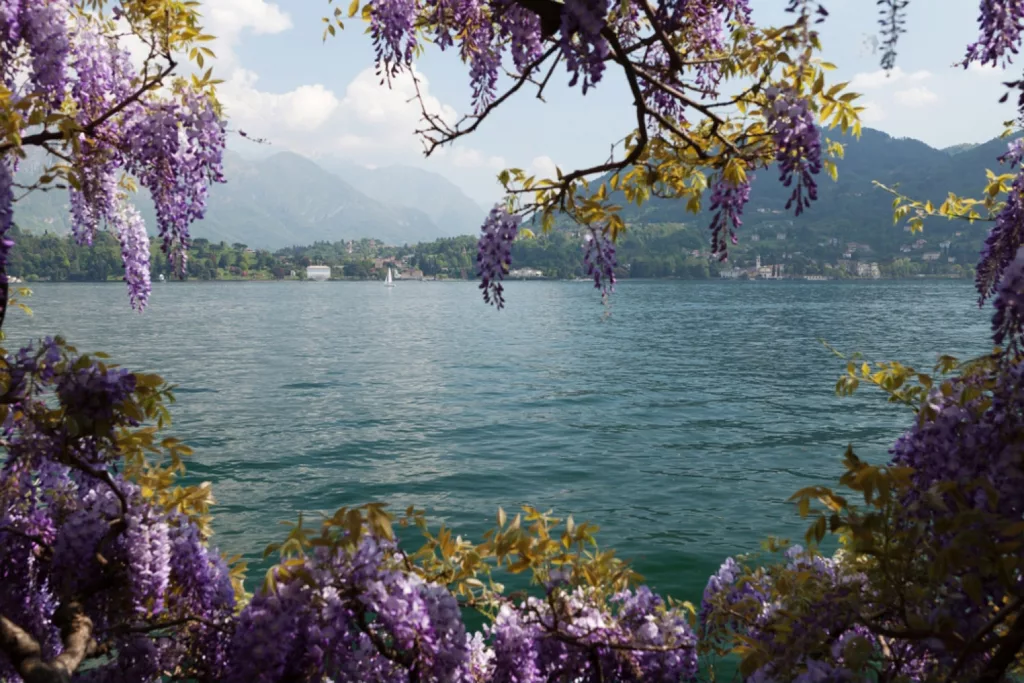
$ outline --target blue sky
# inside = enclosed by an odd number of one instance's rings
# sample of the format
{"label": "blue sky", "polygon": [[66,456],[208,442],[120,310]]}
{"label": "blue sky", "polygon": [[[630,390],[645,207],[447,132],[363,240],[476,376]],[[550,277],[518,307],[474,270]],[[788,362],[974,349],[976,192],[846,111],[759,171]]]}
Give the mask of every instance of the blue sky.
{"label": "blue sky", "polygon": [[[232,148],[250,156],[288,148],[314,158],[336,158],[356,165],[381,166],[398,163],[421,166],[445,175],[481,203],[492,203],[501,193],[494,176],[501,167],[516,166],[544,173],[555,163],[565,168],[604,160],[612,143],[631,131],[633,119],[624,82],[610,69],[605,80],[585,97],[566,87],[568,75],[557,73],[543,103],[525,89],[469,137],[426,160],[414,133],[418,125],[419,107],[406,101],[412,92],[406,80],[391,90],[378,85],[372,71],[372,49],[362,23],[354,19],[338,37],[323,43],[321,17],[331,12],[327,0],[202,0],[208,30],[218,36],[215,73],[227,82],[219,89],[234,125],[273,142],[266,150],[237,140]],[[936,147],[987,140],[1002,132],[1001,122],[1014,117],[1013,104],[998,105],[1006,75],[995,70],[953,68],[976,33],[977,2],[966,0],[914,0],[910,6],[909,34],[903,37],[897,69],[887,76],[881,72],[869,41],[877,29],[874,0],[829,0],[830,18],[821,28],[825,58],[837,64],[836,80],[851,80],[867,108],[864,124],[899,137],[914,137]],[[453,115],[467,112],[469,101],[468,74],[455,55],[430,49],[417,64],[431,108]],[[784,0],[753,0],[755,20],[761,23],[782,23]]]}

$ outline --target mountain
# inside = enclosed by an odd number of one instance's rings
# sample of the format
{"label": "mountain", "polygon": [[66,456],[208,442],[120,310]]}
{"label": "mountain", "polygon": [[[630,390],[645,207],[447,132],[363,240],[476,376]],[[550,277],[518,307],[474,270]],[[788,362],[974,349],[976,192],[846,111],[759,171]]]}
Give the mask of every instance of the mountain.
{"label": "mountain", "polygon": [[[847,149],[844,158],[838,161],[839,179],[835,183],[823,174],[818,178],[819,197],[799,218],[785,208],[791,191],[780,183],[777,169],[773,167],[756,173],[740,233],[741,242],[753,232],[772,239],[778,233],[789,233],[786,242],[809,245],[834,236],[842,241],[864,243],[883,253],[898,253],[901,245],[907,242],[909,235],[892,224],[892,196],[872,184],[876,180],[913,198],[940,204],[949,193],[977,197],[984,187],[986,168],[1001,173],[998,157],[1006,151],[1007,139],[997,139],[965,149],[954,155],[909,138],[895,138],[877,130],[864,129],[860,139],[843,139]],[[628,223],[691,223],[700,228],[710,223],[709,196],[705,196],[702,213],[696,216],[685,211],[683,202],[655,198],[641,206],[624,205],[623,216]],[[938,242],[959,232],[984,236],[986,225],[933,219],[927,222],[925,238]],[[620,193],[612,193],[612,202],[625,204]]]}
{"label": "mountain", "polygon": [[259,161],[249,161],[231,154],[225,165],[226,184],[213,188],[206,217],[195,229],[197,235],[229,242],[241,242],[254,246],[272,248],[324,241],[370,237],[392,244],[415,242],[444,235],[423,212],[373,200],[308,159],[285,151]]}
{"label": "mountain", "polygon": [[439,174],[413,167],[398,165],[372,169],[352,165],[337,161],[321,161],[322,165],[368,196],[381,202],[396,202],[404,206],[416,208],[427,214],[438,227],[451,231],[452,235],[476,233],[488,212],[463,192],[461,188]]}
{"label": "mountain", "polygon": [[[225,175],[229,182],[212,188],[205,219],[192,226],[193,236],[231,243],[241,242],[254,247],[272,249],[321,241],[334,241],[367,237],[398,245],[460,234],[464,230],[449,223],[435,221],[423,211],[391,200],[381,191],[375,200],[305,157],[289,152],[282,152],[261,160],[249,160],[232,153],[225,154]],[[16,220],[22,229],[33,232],[49,231],[63,233],[70,229],[67,195],[64,190],[32,193],[17,205]],[[154,210],[145,189],[135,199],[151,231],[155,230]],[[41,174],[42,161],[33,157],[22,164],[18,178],[24,182]],[[400,196],[406,191],[400,182],[392,187],[392,196]]]}
{"label": "mountain", "polygon": [[[333,161],[331,171],[304,157],[288,152],[253,161],[229,153],[224,161],[228,183],[213,188],[206,218],[193,226],[193,236],[269,249],[366,237],[397,245],[431,241],[437,238],[475,234],[486,212],[456,186],[437,174],[411,167],[395,166],[372,170],[356,169]],[[898,254],[910,237],[892,222],[892,197],[872,184],[875,179],[915,198],[941,204],[948,192],[977,197],[984,187],[986,168],[1001,173],[998,157],[1006,151],[1007,139],[995,139],[979,145],[960,145],[956,154],[907,138],[895,138],[877,130],[865,129],[860,139],[845,138],[846,154],[838,163],[839,183],[820,175],[818,200],[799,218],[785,208],[790,191],[779,183],[777,169],[757,171],[740,236],[758,234],[762,252],[778,233],[788,233],[778,246],[782,250],[802,249],[832,238],[869,245],[879,254]],[[33,193],[17,204],[15,218],[22,230],[68,232],[67,193],[61,190]],[[629,224],[684,223],[706,238],[710,196],[705,197],[704,210],[698,217],[685,211],[684,202],[654,199],[639,207],[626,204],[620,195],[611,199],[624,206],[623,217]],[[934,219],[926,224],[926,239],[937,243],[960,232],[967,236],[985,235],[984,225]],[[31,156],[20,166],[19,181],[37,178],[43,168],[41,157]],[[143,190],[137,200],[151,230],[155,229],[152,207]]]}
{"label": "mountain", "polygon": [[951,155],[955,155],[968,150],[972,149],[978,145],[975,143],[963,143],[955,145],[949,147],[943,148],[942,151],[947,153]]}

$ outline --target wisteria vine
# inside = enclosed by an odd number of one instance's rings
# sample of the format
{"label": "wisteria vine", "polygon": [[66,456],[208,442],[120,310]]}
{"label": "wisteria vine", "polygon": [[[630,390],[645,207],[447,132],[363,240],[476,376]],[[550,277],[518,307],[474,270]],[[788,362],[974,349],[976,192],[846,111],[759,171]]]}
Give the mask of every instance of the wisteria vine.
{"label": "wisteria vine", "polygon": [[[6,235],[13,217],[13,163],[34,146],[59,162],[45,172],[48,180],[37,184],[34,179],[21,183],[27,190],[55,188],[62,180],[68,189],[73,232],[80,243],[90,244],[97,229],[108,226],[120,240],[131,306],[143,311],[149,298],[149,237],[131,201],[127,180],[131,177],[148,190],[156,206],[157,226],[165,251],[179,274],[185,274],[190,225],[204,216],[210,184],[223,182],[222,162],[227,130],[208,86],[168,81],[176,63],[169,50],[152,53],[138,70],[109,20],[99,17],[70,0],[8,1],[0,4],[0,82],[12,95],[3,105],[13,111],[38,108],[69,119],[62,125],[0,139],[0,229]],[[137,36],[154,45],[174,40],[173,36],[160,38],[161,29]],[[76,103],[71,113],[63,114],[60,108],[67,98]],[[5,273],[7,245],[0,250],[0,273]],[[118,8],[122,17],[136,10],[127,3]],[[190,10],[183,9],[184,30],[189,30]],[[173,25],[176,10],[168,10],[166,25]]]}
{"label": "wisteria vine", "polygon": [[[894,444],[886,467],[871,466],[848,450],[842,483],[855,498],[813,486],[794,497],[806,516],[812,499],[825,505],[808,534],[815,544],[830,532],[840,536],[840,552],[823,557],[817,547],[790,547],[776,562],[731,558],[709,579],[699,610],[656,595],[605,554],[590,551],[591,533],[567,520],[560,538],[546,515],[530,509],[509,524],[503,512],[487,540],[475,546],[445,531],[431,536],[421,551],[406,552],[380,509],[338,511],[313,532],[295,526],[267,579],[249,599],[236,569],[209,544],[209,497],[200,486],[180,489],[182,446],[157,436],[170,394],[159,378],[106,364],[50,337],[0,357],[0,665],[4,681],[137,681],[165,678],[211,681],[365,680],[405,682],[690,681],[701,675],[701,656],[737,652],[746,683],[878,680],[1002,682],[1019,673],[1024,641],[1024,570],[1020,539],[1024,500],[1024,361],[1020,353],[1024,288],[1019,142],[1004,157],[1016,174],[979,262],[977,286],[983,301],[993,297],[993,354],[953,368],[952,377],[862,372],[895,400],[914,408],[913,424]],[[164,247],[183,269],[190,224],[202,216],[209,184],[220,181],[225,128],[208,93],[179,88],[164,97],[134,95],[146,74],[133,73],[124,53],[66,1],[0,0],[0,70],[13,95],[50,107],[70,93],[79,102],[71,206],[77,237],[85,242],[105,223],[119,235],[132,304],[142,308],[149,293],[148,237],[119,174],[127,171],[154,195]],[[690,2],[621,12],[601,2],[582,0],[557,13],[506,0],[494,6],[458,0],[420,7],[410,0],[380,0],[370,14],[379,63],[392,75],[409,65],[416,43],[417,12],[428,11],[438,45],[458,45],[470,62],[475,104],[484,110],[497,101],[496,66],[506,40],[517,70],[530,73],[550,40],[581,91],[596,87],[613,57],[647,52],[658,70],[679,70],[678,55],[639,29],[644,21],[692,33],[688,42],[713,54],[724,48],[724,26],[751,22],[746,2]],[[811,105],[799,89],[771,86],[762,101],[764,133],[797,213],[813,201],[822,152]],[[500,308],[522,216],[502,205],[490,212],[479,242],[478,266],[484,298]],[[714,175],[711,206],[714,249],[724,255],[749,197],[753,168],[735,154]],[[982,0],[981,37],[968,51],[968,61],[1000,62],[1018,51],[1023,3]],[[604,295],[612,291],[617,268],[612,225],[589,223],[582,230],[585,268]],[[8,253],[16,184],[14,144],[5,140],[0,149],[0,266]],[[693,108],[675,106],[650,79],[642,111],[675,126]],[[507,596],[488,572],[503,569],[532,571],[529,589]],[[710,97],[722,72],[705,60],[693,68],[702,94]],[[487,625],[470,634],[463,617],[469,606],[483,610]],[[793,0],[789,7],[809,17],[813,3]],[[41,132],[40,145],[65,139]]]}
{"label": "wisteria vine", "polygon": [[[722,148],[722,158],[714,161],[715,178],[711,230],[715,253],[726,258],[725,234],[735,239],[743,204],[749,199],[749,180],[721,180],[722,169],[733,163],[751,169],[777,162],[782,182],[794,192],[787,207],[799,214],[817,197],[816,177],[823,167],[823,152],[817,122],[818,108],[805,80],[814,70],[808,61],[816,35],[809,26],[826,18],[827,10],[815,3],[793,1],[786,9],[796,16],[786,39],[801,50],[800,68],[770,79],[759,99],[749,100],[762,109],[767,138],[760,134],[724,136],[728,122],[713,112],[726,72],[722,67],[734,41],[754,28],[748,0],[697,0],[674,3],[610,3],[603,0],[575,0],[560,4],[545,0],[452,0],[437,3],[412,0],[375,0],[364,7],[375,46],[378,72],[390,79],[411,70],[414,56],[422,44],[419,26],[429,27],[430,39],[443,50],[455,46],[468,65],[473,95],[473,113],[454,126],[424,109],[427,153],[474,130],[487,116],[525,83],[537,84],[539,97],[560,66],[569,72],[568,84],[586,94],[601,83],[610,65],[623,69],[637,107],[638,127],[625,158],[560,176],[539,187],[532,180],[509,192],[513,199],[530,192],[548,193],[534,203],[513,201],[508,209],[525,218],[557,208],[575,217],[589,241],[585,244],[583,269],[606,299],[615,280],[614,237],[619,231],[611,219],[592,211],[581,221],[567,197],[577,194],[576,182],[601,173],[618,173],[632,166],[643,175],[653,173],[649,145],[656,137],[682,149],[696,150],[696,161],[708,161],[706,150],[691,137],[691,118],[710,117],[712,136],[702,145]],[[483,224],[477,258],[484,300],[501,309],[505,303],[500,279],[512,256],[498,246],[493,215]],[[503,68],[515,84],[502,95],[497,88]],[[509,54],[511,68],[502,60]]]}

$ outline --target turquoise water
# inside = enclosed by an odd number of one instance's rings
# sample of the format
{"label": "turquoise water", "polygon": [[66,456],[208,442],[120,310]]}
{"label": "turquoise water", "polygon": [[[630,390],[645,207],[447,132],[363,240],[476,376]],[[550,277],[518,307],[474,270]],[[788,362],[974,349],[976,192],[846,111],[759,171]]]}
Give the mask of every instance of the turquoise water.
{"label": "turquoise water", "polygon": [[842,364],[815,340],[825,338],[842,349],[931,366],[938,353],[978,354],[987,346],[987,314],[977,309],[970,283],[960,281],[838,283],[776,282],[629,282],[619,285],[609,315],[586,283],[517,282],[508,286],[508,308],[500,313],[484,306],[472,283],[404,283],[390,290],[377,283],[157,283],[150,310],[141,316],[129,310],[123,285],[38,285],[31,301],[35,317],[12,313],[5,326],[13,346],[32,337],[61,332],[82,350],[105,350],[126,367],[157,372],[179,386],[173,431],[196,449],[191,472],[215,483],[217,544],[253,558],[284,531],[277,521],[375,499],[402,508],[413,503],[471,538],[492,524],[497,506],[510,510],[526,502],[600,524],[602,543],[631,558],[656,589],[682,598],[697,599],[708,575],[729,554],[752,551],[767,534],[802,536],[803,525],[785,500],[797,488],[834,479],[846,444],[878,459],[908,421],[908,414],[870,391],[842,401],[832,391]]}

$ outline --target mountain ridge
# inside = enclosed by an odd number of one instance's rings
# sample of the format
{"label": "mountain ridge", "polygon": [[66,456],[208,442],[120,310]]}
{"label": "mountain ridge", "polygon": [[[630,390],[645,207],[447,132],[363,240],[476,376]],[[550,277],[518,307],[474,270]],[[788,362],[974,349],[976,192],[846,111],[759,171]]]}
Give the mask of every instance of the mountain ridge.
{"label": "mountain ridge", "polygon": [[[369,237],[396,246],[476,233],[487,212],[445,177],[416,167],[392,166],[368,170],[337,160],[316,160],[288,151],[255,160],[230,152],[225,157],[226,184],[212,187],[206,218],[192,226],[193,237],[270,249]],[[784,208],[790,192],[778,182],[777,169],[758,170],[740,233],[795,232],[807,244],[831,237],[868,244],[886,251],[897,250],[908,237],[893,227],[891,197],[874,185],[876,180],[917,199],[941,203],[949,192],[970,196],[980,195],[988,168],[999,173],[998,157],[1006,150],[1007,138],[937,149],[912,138],[899,138],[866,127],[860,139],[846,139],[846,156],[838,162],[839,182],[819,177],[819,199],[799,218]],[[18,203],[14,216],[20,228],[28,232],[69,232],[67,193],[58,191],[32,193]],[[614,192],[611,200],[623,205],[623,218],[629,223],[709,223],[708,196],[702,211],[696,216],[685,211],[683,202],[654,198],[640,207],[626,203]],[[36,154],[23,161],[18,177],[21,182],[40,176],[44,160]],[[928,230],[938,236],[979,228],[946,221],[929,221]],[[155,230],[154,210],[144,189],[135,198],[152,234]]]}
{"label": "mountain ridge", "polygon": [[[214,242],[243,243],[259,248],[276,249],[325,241],[371,238],[398,245],[454,236],[466,228],[466,219],[444,221],[447,212],[459,217],[467,214],[465,201],[454,191],[434,202],[432,208],[441,221],[437,222],[420,208],[395,201],[389,203],[369,196],[307,157],[286,150],[261,159],[248,159],[229,150],[224,157],[224,172],[228,182],[211,187],[205,219],[192,225],[192,237],[209,239]],[[25,231],[67,233],[71,229],[67,191],[32,192],[16,206],[15,221]],[[133,198],[152,235],[156,232],[155,211],[147,192],[143,189]],[[33,182],[44,169],[43,159],[34,157],[23,162],[17,178],[20,183]],[[449,180],[423,170],[418,183],[442,187],[446,184],[460,192]],[[425,194],[414,187],[404,195]],[[403,196],[402,187],[394,187],[395,196]],[[484,216],[482,209],[472,204],[480,213],[478,221]],[[406,173],[407,183],[416,179]]]}

